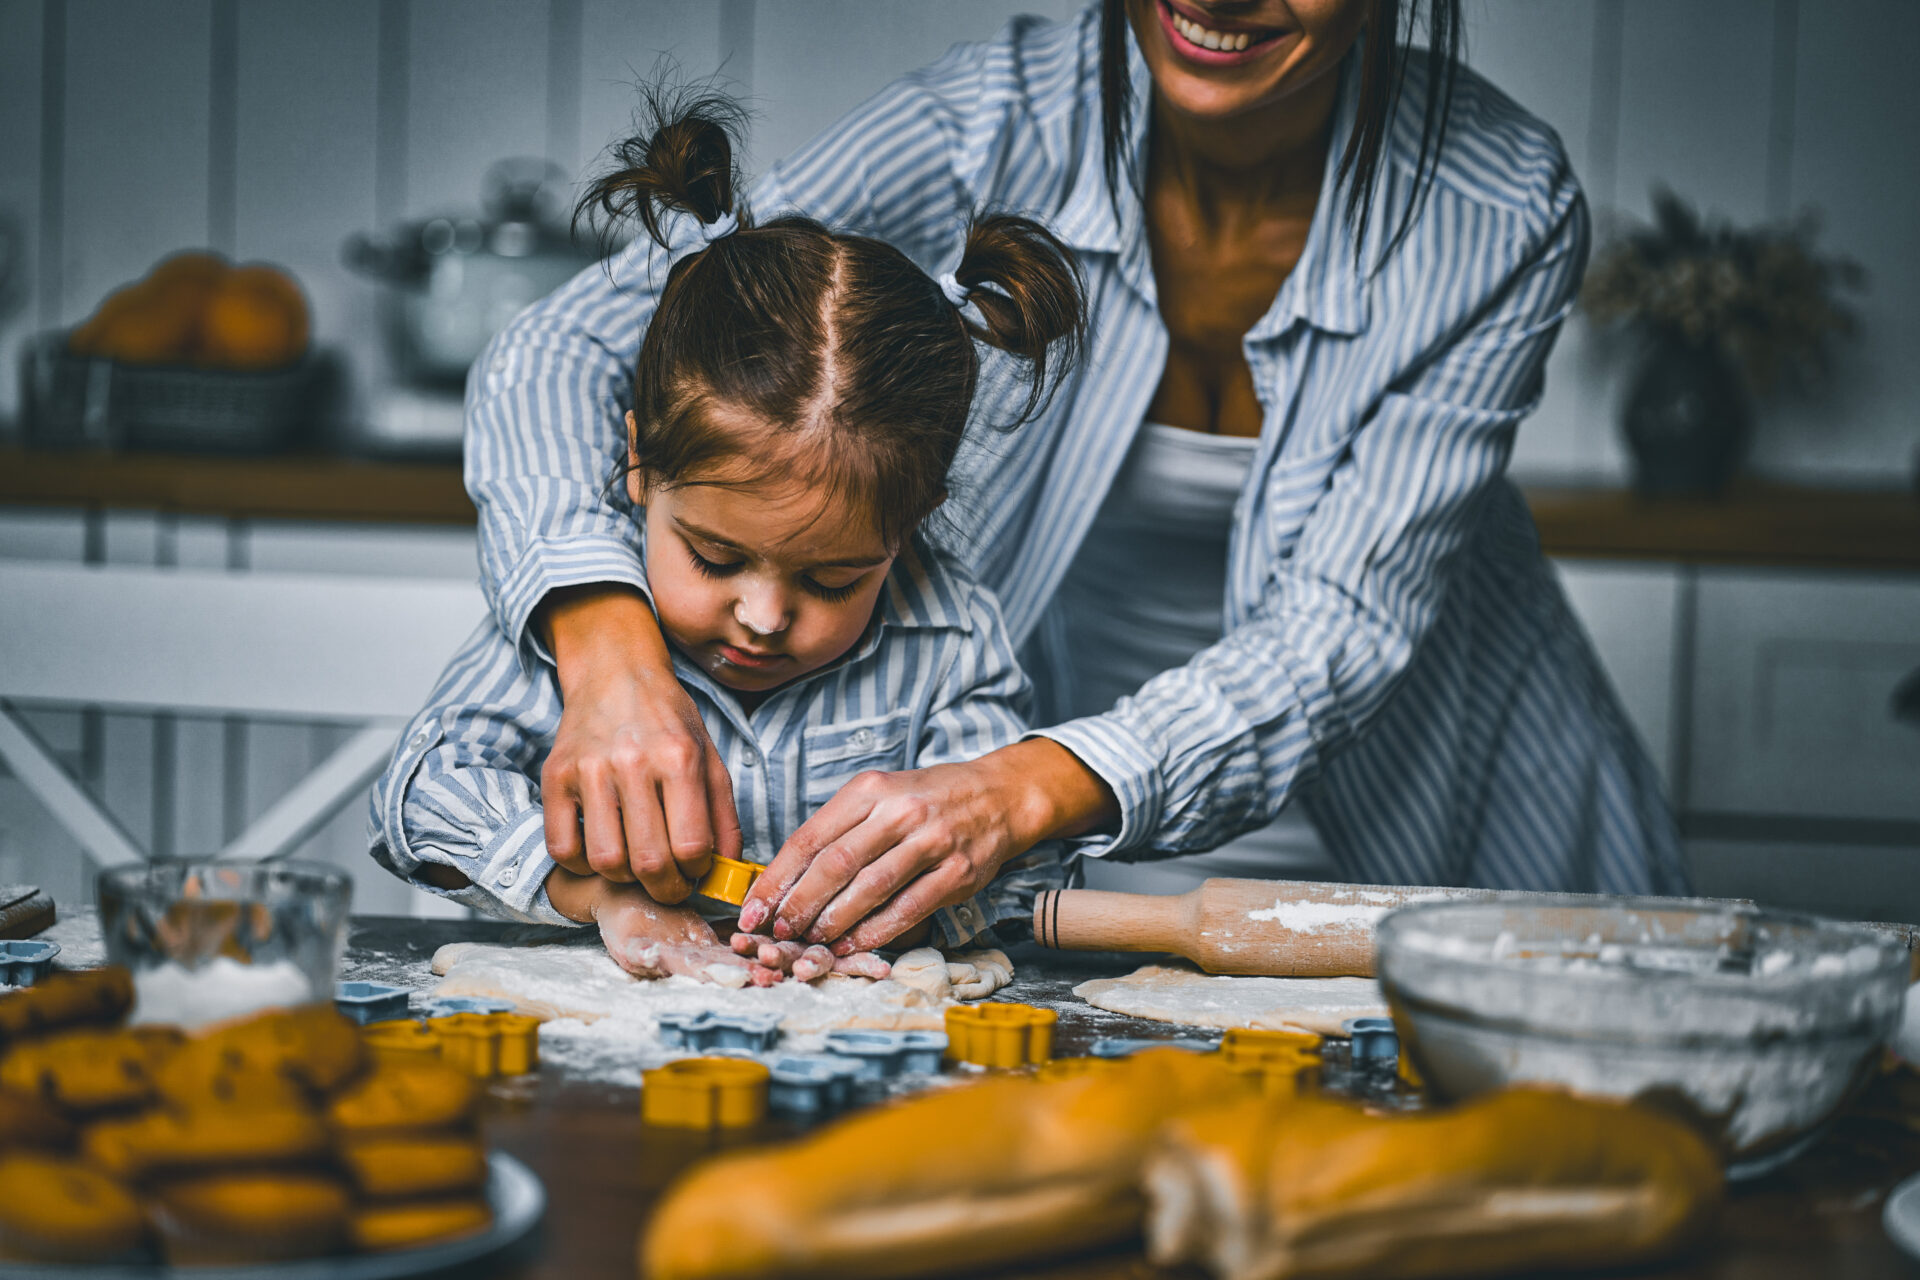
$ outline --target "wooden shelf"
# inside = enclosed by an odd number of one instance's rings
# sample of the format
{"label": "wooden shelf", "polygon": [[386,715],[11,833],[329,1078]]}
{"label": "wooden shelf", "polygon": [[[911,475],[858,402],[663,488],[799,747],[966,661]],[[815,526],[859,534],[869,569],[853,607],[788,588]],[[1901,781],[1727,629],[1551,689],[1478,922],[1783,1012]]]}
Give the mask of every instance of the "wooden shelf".
{"label": "wooden shelf", "polygon": [[[1760,566],[1920,571],[1920,498],[1906,491],[1817,489],[1749,481],[1720,500],[1650,499],[1616,488],[1530,487],[1525,490],[1547,552],[1555,556]],[[275,518],[330,521],[471,524],[477,519],[456,463],[390,462],[321,457],[243,458],[0,448],[0,503],[142,509],[246,519]]]}

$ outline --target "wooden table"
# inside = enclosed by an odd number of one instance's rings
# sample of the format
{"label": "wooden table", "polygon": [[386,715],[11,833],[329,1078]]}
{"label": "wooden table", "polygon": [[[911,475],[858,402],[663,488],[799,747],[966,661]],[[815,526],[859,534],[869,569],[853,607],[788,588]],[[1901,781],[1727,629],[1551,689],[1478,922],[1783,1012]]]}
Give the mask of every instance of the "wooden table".
{"label": "wooden table", "polygon": [[[642,1127],[636,1090],[571,1077],[550,1066],[535,1077],[499,1081],[490,1088],[484,1115],[489,1143],[523,1160],[546,1183],[548,1204],[545,1225],[490,1273],[525,1280],[581,1280],[634,1275],[636,1235],[651,1206],[679,1172],[711,1152],[791,1137],[794,1127],[775,1123],[723,1138]],[[1879,1225],[1884,1196],[1898,1181],[1920,1169],[1920,1139],[1909,1132],[1857,1121],[1842,1121],[1820,1145],[1786,1169],[1735,1190],[1729,1197],[1719,1240],[1701,1254],[1668,1267],[1630,1273],[1636,1277],[1699,1280],[1872,1280],[1920,1277],[1920,1266],[1899,1253]],[[438,945],[451,941],[499,938],[509,925],[370,917],[357,920],[344,976],[425,982],[425,965]],[[1021,970],[1006,999],[1057,999],[1080,980],[1123,973],[1146,958],[1035,951],[1015,956]],[[1169,1274],[1147,1265],[1136,1245],[1015,1272],[1035,1280],[1149,1280]],[[1092,1038],[1106,1034],[1166,1038],[1181,1034],[1178,1027],[1121,1017],[1082,1006],[1064,1011],[1057,1033],[1057,1052],[1083,1054]]]}

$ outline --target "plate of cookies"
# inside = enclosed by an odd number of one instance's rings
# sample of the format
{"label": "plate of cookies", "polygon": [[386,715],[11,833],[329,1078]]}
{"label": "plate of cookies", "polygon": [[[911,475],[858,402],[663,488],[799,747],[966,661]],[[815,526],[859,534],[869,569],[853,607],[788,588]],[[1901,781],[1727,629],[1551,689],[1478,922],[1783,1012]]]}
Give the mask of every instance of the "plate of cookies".
{"label": "plate of cookies", "polygon": [[348,1020],[326,1005],[272,1010],[187,1034],[170,1027],[125,1024],[134,989],[124,970],[102,969],[54,975],[38,986],[0,996],[0,1270],[10,1277],[151,1277],[201,1274],[279,1280],[383,1280],[466,1264],[515,1243],[541,1219],[546,1197],[538,1178],[510,1155],[487,1152],[474,1126],[479,1091],[472,1077],[419,1055],[382,1056]]}

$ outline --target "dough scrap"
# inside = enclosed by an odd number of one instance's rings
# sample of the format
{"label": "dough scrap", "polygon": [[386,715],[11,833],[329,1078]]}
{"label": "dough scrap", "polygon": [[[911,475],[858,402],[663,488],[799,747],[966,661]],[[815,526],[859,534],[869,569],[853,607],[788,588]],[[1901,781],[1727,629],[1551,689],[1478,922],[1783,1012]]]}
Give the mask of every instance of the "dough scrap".
{"label": "dough scrap", "polygon": [[947,964],[948,979],[955,997],[962,1000],[981,1000],[1008,985],[1013,977],[1013,964],[1004,952],[997,949],[984,949],[960,954]]}
{"label": "dough scrap", "polygon": [[940,1003],[952,999],[955,990],[949,976],[949,965],[944,955],[936,948],[926,947],[907,951],[892,963],[891,979],[922,992],[933,1002]]}
{"label": "dough scrap", "polygon": [[1149,965],[1121,978],[1091,980],[1075,987],[1073,993],[1097,1008],[1125,1015],[1198,1027],[1301,1030],[1339,1036],[1346,1019],[1389,1014],[1378,982],[1367,978],[1282,978],[1209,975],[1187,967]]}

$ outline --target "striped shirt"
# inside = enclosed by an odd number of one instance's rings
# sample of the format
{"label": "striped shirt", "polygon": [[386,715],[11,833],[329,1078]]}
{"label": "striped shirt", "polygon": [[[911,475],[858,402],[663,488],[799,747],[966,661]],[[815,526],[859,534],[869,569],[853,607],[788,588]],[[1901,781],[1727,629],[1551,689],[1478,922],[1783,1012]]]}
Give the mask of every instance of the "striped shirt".
{"label": "striped shirt", "polygon": [[[675,653],[674,664],[733,780],[747,860],[767,864],[793,830],[856,774],[868,769],[899,770],[973,758],[1018,739],[1026,728],[1030,689],[993,600],[963,569],[916,539],[894,564],[864,638],[842,659],[775,691],[751,712],[700,668]],[[571,925],[549,902],[544,885],[554,864],[546,849],[538,780],[560,721],[561,695],[550,663],[523,664],[499,626],[484,623],[442,674],[424,710],[407,726],[393,759],[373,791],[371,853],[383,866],[416,883],[423,862],[454,867],[472,884],[456,892],[431,889],[497,917]],[[1048,842],[1004,866],[992,883],[969,899],[940,909],[933,920],[942,946],[959,947],[1001,920],[1028,920],[1036,891],[1067,882],[1058,844]],[[643,551],[642,525],[630,519],[630,540]]]}
{"label": "striped shirt", "polygon": [[[1586,205],[1554,132],[1463,69],[1435,179],[1395,252],[1387,249],[1409,201],[1428,76],[1417,55],[1409,68],[1366,236],[1356,244],[1331,162],[1301,259],[1242,345],[1265,418],[1255,462],[1235,509],[1221,641],[1102,713],[1044,729],[1113,787],[1122,821],[1087,853],[1136,859],[1209,849],[1300,801],[1345,875],[1356,880],[1636,892],[1685,890],[1676,834],[1655,774],[1542,556],[1528,510],[1504,474],[1516,428],[1539,401],[1544,361],[1575,296],[1590,242]],[[955,467],[945,540],[995,593],[1038,686],[1043,723],[1072,671],[1053,598],[1145,416],[1168,355],[1139,199],[1111,201],[1102,176],[1097,5],[1066,24],[1016,18],[993,43],[966,45],[895,83],[769,172],[754,190],[756,211],[793,210],[892,241],[935,273],[958,262],[965,215],[979,206],[1028,212],[1049,222],[1085,267],[1092,318],[1087,358],[1039,420],[1001,432],[1018,390],[1003,358],[989,356],[969,438]],[[547,591],[589,581],[645,582],[641,567],[600,485],[616,461],[630,369],[667,262],[643,241],[540,302],[497,337],[469,380],[468,484],[482,512],[483,576],[501,627],[517,637]],[[1329,151],[1338,157],[1355,124],[1358,77],[1348,59]],[[1145,148],[1150,81],[1135,49],[1136,147]]]}

